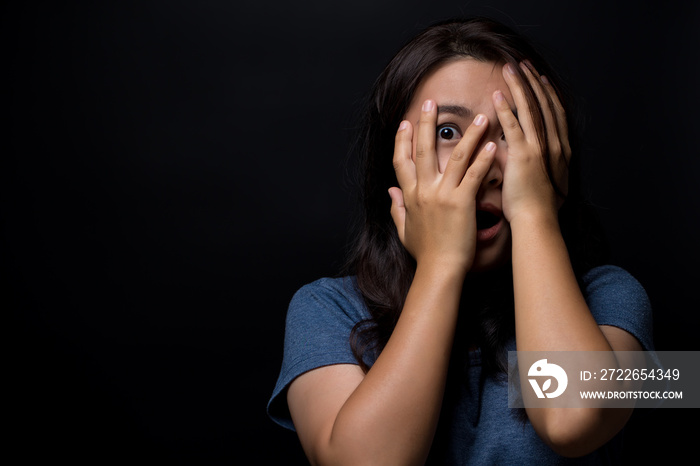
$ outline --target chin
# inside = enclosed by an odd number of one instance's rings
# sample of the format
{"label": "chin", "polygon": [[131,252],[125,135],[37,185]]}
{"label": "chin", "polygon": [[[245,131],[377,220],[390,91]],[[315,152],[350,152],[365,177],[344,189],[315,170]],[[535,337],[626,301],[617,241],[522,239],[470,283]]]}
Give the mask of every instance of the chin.
{"label": "chin", "polygon": [[498,269],[510,262],[511,258],[511,246],[510,235],[500,238],[490,244],[482,246],[477,245],[474,261],[472,265],[471,272],[486,272]]}

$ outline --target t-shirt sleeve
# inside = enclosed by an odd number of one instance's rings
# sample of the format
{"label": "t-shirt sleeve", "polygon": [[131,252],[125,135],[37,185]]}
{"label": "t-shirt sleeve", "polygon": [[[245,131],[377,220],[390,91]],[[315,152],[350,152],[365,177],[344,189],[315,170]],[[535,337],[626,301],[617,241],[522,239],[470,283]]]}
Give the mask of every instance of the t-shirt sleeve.
{"label": "t-shirt sleeve", "polygon": [[642,285],[630,274],[622,268],[610,265],[593,268],[583,276],[583,280],[587,303],[598,325],[610,325],[623,329],[636,337],[645,351],[654,351],[653,336],[653,325],[651,305],[648,297]]}
{"label": "t-shirt sleeve", "polygon": [[286,399],[286,392],[289,385],[295,378],[304,373],[323,366],[346,363],[358,364],[352,352],[349,339],[351,331],[357,322],[369,317],[366,307],[362,303],[352,277],[334,279],[324,278],[304,286],[296,292],[291,301],[287,312],[282,366],[277,382],[267,406],[267,412],[271,419],[283,427],[294,430]]}

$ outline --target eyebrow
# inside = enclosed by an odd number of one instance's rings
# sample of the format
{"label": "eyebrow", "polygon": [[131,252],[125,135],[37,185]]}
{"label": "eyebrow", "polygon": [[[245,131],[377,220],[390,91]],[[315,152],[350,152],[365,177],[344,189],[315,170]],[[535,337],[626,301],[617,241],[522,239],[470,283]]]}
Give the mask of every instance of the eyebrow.
{"label": "eyebrow", "polygon": [[[437,108],[438,114],[443,113],[452,114],[465,119],[472,117],[474,112],[469,108],[459,105],[439,105]],[[518,114],[517,109],[511,109],[516,119],[518,119]],[[500,123],[497,119],[496,123],[500,126]]]}
{"label": "eyebrow", "polygon": [[466,107],[458,105],[445,105],[443,106],[438,106],[437,110],[438,114],[443,113],[447,113],[455,115],[462,118],[467,118],[473,116],[473,111]]}
{"label": "eyebrow", "polygon": [[[438,106],[438,114],[443,113],[453,114],[460,117],[465,118],[471,117],[474,112],[470,109],[466,107],[459,105],[446,105],[442,106]],[[516,118],[516,120],[518,116],[517,109],[511,109],[511,110]]]}

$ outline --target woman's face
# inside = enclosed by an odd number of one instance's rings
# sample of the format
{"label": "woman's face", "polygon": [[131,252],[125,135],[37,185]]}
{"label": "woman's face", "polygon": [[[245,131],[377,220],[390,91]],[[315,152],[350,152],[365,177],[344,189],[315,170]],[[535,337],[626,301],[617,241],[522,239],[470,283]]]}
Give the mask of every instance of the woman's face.
{"label": "woman's face", "polygon": [[[436,150],[440,172],[444,171],[452,151],[477,114],[484,114],[488,119],[488,126],[485,134],[474,153],[478,153],[487,142],[491,141],[497,144],[495,160],[483,181],[477,195],[477,247],[472,271],[487,270],[502,264],[511,258],[511,234],[509,225],[503,216],[501,199],[503,172],[505,166],[507,146],[492,100],[493,91],[501,90],[515,114],[514,100],[502,75],[502,65],[468,58],[461,58],[444,64],[426,76],[418,87],[404,119],[410,120],[417,129],[422,104],[427,99],[435,100],[438,108]],[[415,137],[413,141],[415,155],[416,141]]]}

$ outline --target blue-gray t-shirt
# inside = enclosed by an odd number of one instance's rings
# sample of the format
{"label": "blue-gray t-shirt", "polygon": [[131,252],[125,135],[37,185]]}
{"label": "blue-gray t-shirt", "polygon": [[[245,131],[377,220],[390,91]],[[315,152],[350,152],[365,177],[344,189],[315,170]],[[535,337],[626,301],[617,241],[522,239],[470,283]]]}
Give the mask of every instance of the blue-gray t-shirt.
{"label": "blue-gray t-shirt", "polygon": [[[480,464],[613,464],[620,461],[621,435],[617,436],[597,451],[580,458],[571,459],[562,457],[553,452],[537,435],[529,422],[522,423],[508,406],[508,388],[505,379],[490,376],[482,378],[480,352],[471,352],[470,363],[461,386],[452,388],[451,396],[446,398],[429,461],[453,465]],[[301,288],[292,298],[287,315],[282,367],[277,382],[267,406],[268,414],[274,422],[294,431],[286,400],[286,389],[296,377],[313,369],[328,365],[345,363],[358,364],[350,347],[349,336],[354,325],[370,316],[356,285],[354,277],[323,278]],[[643,287],[626,271],[618,267],[609,265],[595,268],[586,273],[582,280],[584,297],[598,325],[612,325],[625,330],[637,338],[645,350],[653,351],[651,306]],[[509,349],[516,350],[514,342]]]}

